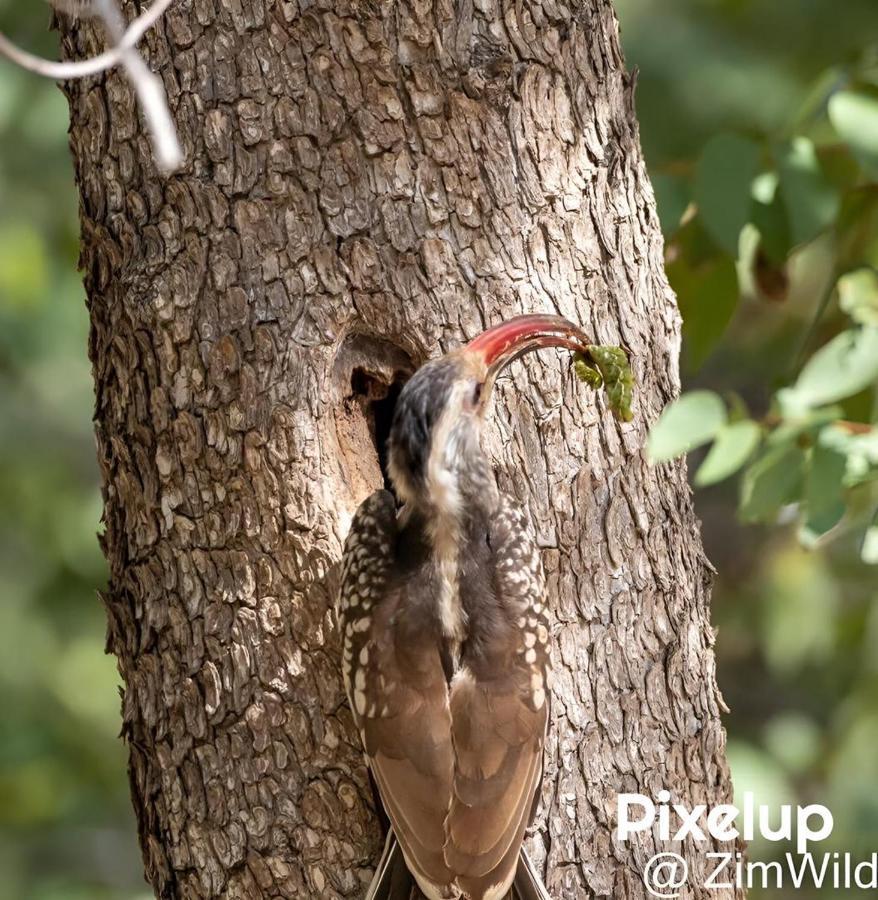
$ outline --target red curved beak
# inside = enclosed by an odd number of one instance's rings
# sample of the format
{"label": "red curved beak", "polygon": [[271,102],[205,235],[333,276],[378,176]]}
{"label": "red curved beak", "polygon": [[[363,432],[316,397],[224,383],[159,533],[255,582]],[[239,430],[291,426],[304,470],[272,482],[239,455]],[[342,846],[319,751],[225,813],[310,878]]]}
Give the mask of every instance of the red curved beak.
{"label": "red curved beak", "polygon": [[539,314],[518,316],[488,329],[466,345],[466,350],[481,354],[488,369],[487,385],[491,385],[502,369],[519,357],[529,352],[546,347],[556,347],[585,352],[592,341],[582,329],[560,316]]}

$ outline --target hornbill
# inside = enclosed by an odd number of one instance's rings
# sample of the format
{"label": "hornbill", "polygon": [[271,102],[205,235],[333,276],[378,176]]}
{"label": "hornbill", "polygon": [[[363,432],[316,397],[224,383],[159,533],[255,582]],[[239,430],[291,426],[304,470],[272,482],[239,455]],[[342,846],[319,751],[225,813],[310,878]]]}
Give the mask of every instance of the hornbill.
{"label": "hornbill", "polygon": [[552,346],[582,351],[590,342],[578,327],[558,316],[529,314],[490,328],[465,346],[422,366],[406,383],[396,403],[388,441],[388,473],[401,509],[390,491],[379,490],[364,501],[356,513],[344,548],[338,612],[343,639],[343,674],[355,724],[360,731],[368,764],[392,827],[366,900],[409,900],[414,882],[429,900],[551,899],[521,845],[533,816],[542,775],[550,689],[549,625],[541,560],[530,523],[518,503],[498,490],[493,470],[480,445],[483,420],[495,380],[503,368],[527,351]]}

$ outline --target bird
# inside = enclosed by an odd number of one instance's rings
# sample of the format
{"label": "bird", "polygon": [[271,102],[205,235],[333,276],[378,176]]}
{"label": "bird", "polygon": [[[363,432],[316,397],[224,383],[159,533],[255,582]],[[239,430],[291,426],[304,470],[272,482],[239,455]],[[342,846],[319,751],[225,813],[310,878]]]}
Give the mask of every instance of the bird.
{"label": "bird", "polygon": [[421,366],[404,385],[395,406],[386,447],[390,490],[377,490],[355,512],[343,551],[337,603],[345,687],[371,775],[390,824],[384,849],[365,900],[406,900],[423,895],[430,900],[552,900],[522,843],[536,812],[548,726],[551,678],[550,623],[544,575],[534,530],[520,502],[498,489],[495,473],[480,441],[493,386],[499,374],[523,354],[548,346],[583,352],[590,342],[582,329],[560,316],[532,314],[514,317],[490,328],[465,345]]}

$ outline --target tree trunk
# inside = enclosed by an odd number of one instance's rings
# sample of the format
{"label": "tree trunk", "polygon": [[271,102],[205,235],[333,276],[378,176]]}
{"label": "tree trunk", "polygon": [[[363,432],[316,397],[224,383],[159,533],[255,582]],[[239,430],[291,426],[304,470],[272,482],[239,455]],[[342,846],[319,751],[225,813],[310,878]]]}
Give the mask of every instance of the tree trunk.
{"label": "tree trunk", "polygon": [[[89,299],[98,449],[105,487],[108,641],[125,683],[123,733],[130,749],[130,776],[147,877],[160,898],[360,898],[382,841],[359,743],[343,694],[332,600],[343,537],[357,504],[382,483],[383,441],[398,384],[417,366],[513,313],[551,310],[582,323],[600,343],[623,343],[632,354],[637,381],[634,423],[618,425],[595,395],[574,381],[565,358],[528,358],[496,393],[489,442],[502,488],[522,499],[535,522],[552,593],[556,681],[541,808],[530,845],[555,898],[646,898],[641,868],[661,846],[651,833],[625,844],[613,837],[617,793],[672,791],[681,802],[723,803],[730,795],[708,610],[709,574],[682,464],[650,468],[641,451],[648,425],[678,389],[679,316],[663,272],[660,228],[639,147],[631,77],[625,75],[614,14],[608,0],[445,0],[435,3],[382,0],[181,0],[141,44],[151,66],[163,76],[188,160],[182,173],[165,181],[156,175],[131,88],[121,73],[70,85],[71,141],[82,199],[82,262]],[[98,30],[84,22],[65,35],[65,52],[76,57],[102,48]],[[683,847],[697,881],[709,848]],[[682,896],[733,896],[693,889]]]}

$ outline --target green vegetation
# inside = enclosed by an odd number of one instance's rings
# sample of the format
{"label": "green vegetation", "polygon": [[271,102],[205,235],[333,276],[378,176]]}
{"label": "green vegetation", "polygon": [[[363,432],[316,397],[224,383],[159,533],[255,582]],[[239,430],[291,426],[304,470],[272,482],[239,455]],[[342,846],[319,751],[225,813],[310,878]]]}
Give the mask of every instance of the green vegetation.
{"label": "green vegetation", "polygon": [[[878,630],[878,542],[874,475],[878,466],[875,383],[878,372],[878,45],[874,44],[878,13],[872,0],[708,0],[618,0],[628,64],[639,64],[638,105],[642,136],[666,238],[669,276],[684,317],[684,397],[667,410],[650,438],[649,452],[660,461],[688,451],[709,556],[718,570],[713,603],[720,685],[728,705],[729,754],[736,790],[755,790],[763,803],[821,802],[835,813],[835,833],[824,849],[869,853],[878,847],[878,665],[874,651]],[[754,846],[753,859],[778,858],[778,845]],[[752,891],[750,896],[809,897],[807,891]]]}
{"label": "green vegetation", "polygon": [[[864,562],[872,560],[878,508],[874,483],[878,474],[878,427],[872,427],[878,412],[878,271],[878,68],[867,53],[860,62],[822,74],[793,126],[792,136],[761,135],[759,141],[736,134],[720,134],[707,141],[689,177],[678,176],[673,183],[677,194],[664,204],[671,279],[680,296],[690,366],[696,368],[710,356],[740,304],[748,300],[786,303],[793,266],[820,252],[825,270],[821,288],[812,292],[813,317],[792,367],[797,373],[789,385],[777,390],[759,422],[749,417],[746,403],[735,393],[728,408],[714,391],[688,392],[668,408],[652,430],[648,450],[654,462],[663,462],[712,441],[712,446],[694,481],[701,486],[716,483],[741,470],[740,514],[745,521],[776,521],[782,508],[797,505],[800,538],[807,547],[829,536],[856,529],[861,534]],[[835,334],[804,360],[800,361],[822,333]],[[702,274],[722,270],[735,274],[719,282]],[[692,197],[684,206],[679,196]]]}
{"label": "green vegetation", "polygon": [[[112,658],[104,655],[105,615],[95,591],[105,583],[105,565],[96,539],[101,506],[91,421],[93,401],[87,349],[87,317],[80,278],[76,270],[78,234],[76,198],[68,150],[66,102],[57,87],[0,62],[0,461],[0,762],[0,898],[14,900],[145,900],[146,896],[127,788],[126,754],[120,742],[119,679]],[[55,53],[44,6],[1,0],[0,25],[34,49]]]}
{"label": "green vegetation", "polygon": [[[719,571],[714,597],[720,684],[729,707],[730,758],[737,787],[757,789],[761,803],[822,801],[836,813],[833,849],[878,849],[878,629],[878,531],[870,518],[874,513],[876,331],[878,327],[878,60],[875,0],[686,0],[617,0],[627,59],[640,68],[637,97],[642,136],[668,242],[668,270],[684,315],[685,399],[668,411],[650,446],[657,459],[689,451],[709,555]],[[100,502],[90,423],[92,404],[87,356],[87,317],[76,265],[76,201],[66,143],[66,107],[58,88],[0,63],[0,547],[0,694],[3,698],[0,755],[0,896],[23,900],[132,900],[145,897],[120,745],[118,675],[103,650],[104,616],[95,592],[106,577],[97,544]],[[0,0],[0,26],[33,50],[55,53],[45,7]],[[754,847],[754,858],[769,859],[777,847]]]}

